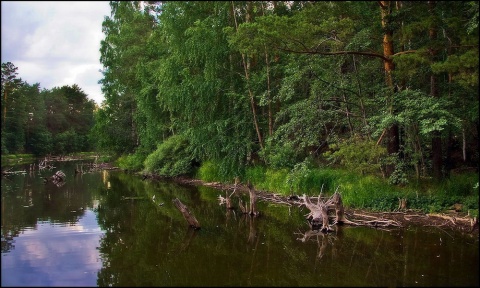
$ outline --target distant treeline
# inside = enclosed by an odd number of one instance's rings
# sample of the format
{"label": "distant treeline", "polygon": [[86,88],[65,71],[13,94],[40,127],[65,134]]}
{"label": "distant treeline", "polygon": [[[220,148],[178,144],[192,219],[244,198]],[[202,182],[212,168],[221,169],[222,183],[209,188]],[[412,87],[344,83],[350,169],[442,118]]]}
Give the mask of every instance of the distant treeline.
{"label": "distant treeline", "polygon": [[86,151],[92,151],[94,147],[92,139],[89,138],[89,134],[94,124],[94,116],[95,104],[93,100],[89,100],[81,88],[76,85],[70,86],[56,87],[50,90],[46,89],[40,90],[40,82],[32,85],[18,77],[17,68],[12,62],[1,63],[2,86],[2,105],[1,150],[2,155],[11,154],[32,154],[39,156],[50,154],[55,155],[63,155],[67,153]]}

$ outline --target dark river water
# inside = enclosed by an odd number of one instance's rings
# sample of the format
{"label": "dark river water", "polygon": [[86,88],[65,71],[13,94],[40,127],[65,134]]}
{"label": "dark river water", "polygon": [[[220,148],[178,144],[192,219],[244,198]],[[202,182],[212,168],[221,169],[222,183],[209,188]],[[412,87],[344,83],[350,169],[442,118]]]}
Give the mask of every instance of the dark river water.
{"label": "dark river water", "polygon": [[[103,171],[75,174],[74,169],[79,169],[82,162],[55,162],[52,170],[29,172],[27,166],[15,166],[10,171],[27,170],[23,173],[2,177],[1,248],[1,286],[247,286],[390,286],[479,286],[479,245],[477,236],[459,233],[437,227],[416,227],[382,230],[365,227],[336,226],[334,232],[327,235],[310,230],[304,218],[308,211],[303,208],[259,202],[257,206],[262,215],[255,218],[219,205],[218,197],[226,192],[207,187],[182,186],[171,182],[143,180],[137,176],[118,171]],[[175,197],[186,205],[201,225],[199,230],[192,229],[172,202]],[[43,177],[51,176],[59,169],[67,175],[63,186],[43,182]]]}

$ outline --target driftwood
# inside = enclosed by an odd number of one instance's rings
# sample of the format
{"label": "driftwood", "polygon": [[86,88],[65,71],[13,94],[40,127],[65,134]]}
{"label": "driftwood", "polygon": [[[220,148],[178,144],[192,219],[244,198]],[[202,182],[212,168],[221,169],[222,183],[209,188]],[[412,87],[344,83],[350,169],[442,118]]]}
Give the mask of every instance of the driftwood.
{"label": "driftwood", "polygon": [[[95,172],[102,170],[116,170],[120,168],[112,166],[110,163],[99,163],[93,162],[95,163],[83,163],[79,165],[77,163],[77,165],[75,169],[75,174],[82,174],[86,173]],[[147,175],[144,175],[142,180],[145,180],[147,177]],[[85,169],[84,171],[84,167],[86,167]]]}
{"label": "driftwood", "polygon": [[[283,197],[277,194],[265,193],[261,191],[255,191],[249,181],[247,185],[250,201],[247,203],[238,196],[238,205],[243,214],[248,214],[258,216],[259,212],[256,208],[256,204],[258,200],[267,201],[270,203],[292,206],[304,206],[311,211],[306,215],[306,219],[312,231],[329,232],[333,231],[332,226],[337,225],[368,226],[379,229],[387,227],[402,227],[402,224],[395,219],[384,219],[385,214],[380,217],[360,214],[359,213],[347,214],[343,205],[342,197],[338,191],[338,188],[332,196],[327,198],[322,196],[323,189],[317,197],[308,197],[304,194],[303,196],[292,195],[287,197]],[[236,184],[231,195],[226,193],[224,198],[221,194],[218,198],[221,206],[226,204],[229,208],[232,202],[230,198],[236,191]],[[403,210],[406,208],[406,202],[399,199],[400,203],[398,209]],[[471,225],[471,230],[478,226],[478,222],[474,221]],[[394,212],[398,214],[404,212]],[[238,181],[237,178],[235,185]]]}
{"label": "driftwood", "polygon": [[399,198],[399,201],[398,210],[406,210],[407,206],[407,200],[404,198]]}
{"label": "driftwood", "polygon": [[6,170],[2,171],[2,175],[8,175],[21,174],[25,174],[28,173],[24,170],[16,171],[9,171],[14,167],[12,167]]}
{"label": "driftwood", "polygon": [[60,170],[53,175],[49,177],[45,177],[44,179],[44,183],[46,183],[50,181],[59,187],[64,185],[65,184],[66,176],[64,172]]}
{"label": "driftwood", "polygon": [[38,165],[39,170],[49,169],[50,170],[56,167],[54,167],[54,166],[48,163],[49,159],[48,160],[46,156],[45,160],[40,161]]}
{"label": "driftwood", "polygon": [[317,230],[320,226],[320,230],[325,232],[332,231],[332,230],[329,226],[328,211],[328,207],[327,203],[321,200],[320,196],[318,197],[317,204],[312,203],[310,199],[304,195],[300,198],[304,201],[303,203],[310,212],[306,216],[307,219],[310,225],[312,230]]}
{"label": "driftwood", "polygon": [[176,207],[182,214],[185,219],[188,223],[189,225],[195,229],[200,229],[200,225],[199,223],[193,214],[189,211],[188,207],[183,204],[178,198],[176,198],[173,200],[172,201]]}
{"label": "driftwood", "polygon": [[469,224],[470,224],[471,230],[472,231],[477,225],[478,227],[478,220],[476,217],[470,218],[472,217],[458,217],[450,216],[442,214],[434,213],[433,213],[425,215],[428,217],[436,217],[444,219],[450,221],[452,224],[457,225],[458,222],[463,222]]}
{"label": "driftwood", "polygon": [[[243,202],[243,200],[238,196],[238,203],[239,207],[243,214],[249,214],[254,216],[258,216],[260,214],[256,207],[257,200],[257,196],[256,192],[253,188],[253,186],[249,181],[247,184],[250,199],[248,204]],[[235,176],[235,182],[233,192],[229,195],[227,191],[225,191],[225,198],[221,195],[218,196],[219,204],[222,205],[226,205],[227,210],[236,208],[233,206],[232,197],[236,192],[237,186],[240,182],[239,178]]]}
{"label": "driftwood", "polygon": [[335,216],[332,225],[337,225],[346,224],[356,226],[387,227],[391,226],[400,227],[403,225],[393,220],[384,219],[368,215],[354,214],[355,219],[351,220],[346,217],[342,200],[337,188],[337,190],[331,197],[326,200],[321,198],[321,192],[317,199],[316,204],[308,197],[304,195],[297,198],[302,201],[298,204],[301,206],[303,205],[311,211],[306,216],[308,222],[312,230],[319,230],[323,232],[328,232],[333,231],[329,221],[329,209],[334,211]]}

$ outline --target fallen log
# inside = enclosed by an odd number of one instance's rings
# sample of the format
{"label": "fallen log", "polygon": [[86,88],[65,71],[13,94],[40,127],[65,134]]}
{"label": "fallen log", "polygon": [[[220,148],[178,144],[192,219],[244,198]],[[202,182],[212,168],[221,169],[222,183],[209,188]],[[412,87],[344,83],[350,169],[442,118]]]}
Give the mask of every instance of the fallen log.
{"label": "fallen log", "polygon": [[28,173],[24,170],[19,170],[21,171],[2,171],[2,175],[8,175],[20,174],[24,174]]}
{"label": "fallen log", "polygon": [[456,217],[443,214],[436,213],[432,213],[425,215],[428,217],[435,217],[444,219],[449,221],[456,226],[457,222],[463,222],[470,223],[470,224],[472,227],[477,220],[475,219],[477,218],[463,217]]}
{"label": "fallen log", "polygon": [[178,198],[176,198],[173,200],[172,201],[176,207],[182,214],[185,219],[188,223],[189,225],[195,229],[200,229],[200,225],[199,223],[193,214],[189,211],[188,207],[183,204]]}

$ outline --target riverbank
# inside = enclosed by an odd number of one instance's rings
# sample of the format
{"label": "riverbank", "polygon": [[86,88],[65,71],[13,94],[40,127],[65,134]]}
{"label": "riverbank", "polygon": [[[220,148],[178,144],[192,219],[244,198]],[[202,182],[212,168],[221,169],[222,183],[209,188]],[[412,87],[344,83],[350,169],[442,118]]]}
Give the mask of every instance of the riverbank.
{"label": "riverbank", "polygon": [[[363,209],[357,209],[345,207],[345,216],[352,219],[356,217],[389,220],[394,223],[398,223],[403,227],[415,226],[434,227],[447,231],[457,231],[463,234],[479,239],[479,228],[478,219],[469,215],[466,213],[453,210],[448,210],[441,213],[424,213],[421,211],[410,209],[405,209],[393,212],[386,212],[371,211]],[[201,180],[184,177],[168,178],[182,185],[205,186],[210,187],[224,191],[233,191],[234,189],[239,192],[248,193],[249,189],[245,184],[241,184],[236,185],[217,182],[205,182]],[[289,197],[265,191],[256,190],[256,193],[262,201],[268,201],[274,198],[276,203],[294,203]],[[374,224],[370,225],[375,228]]]}

